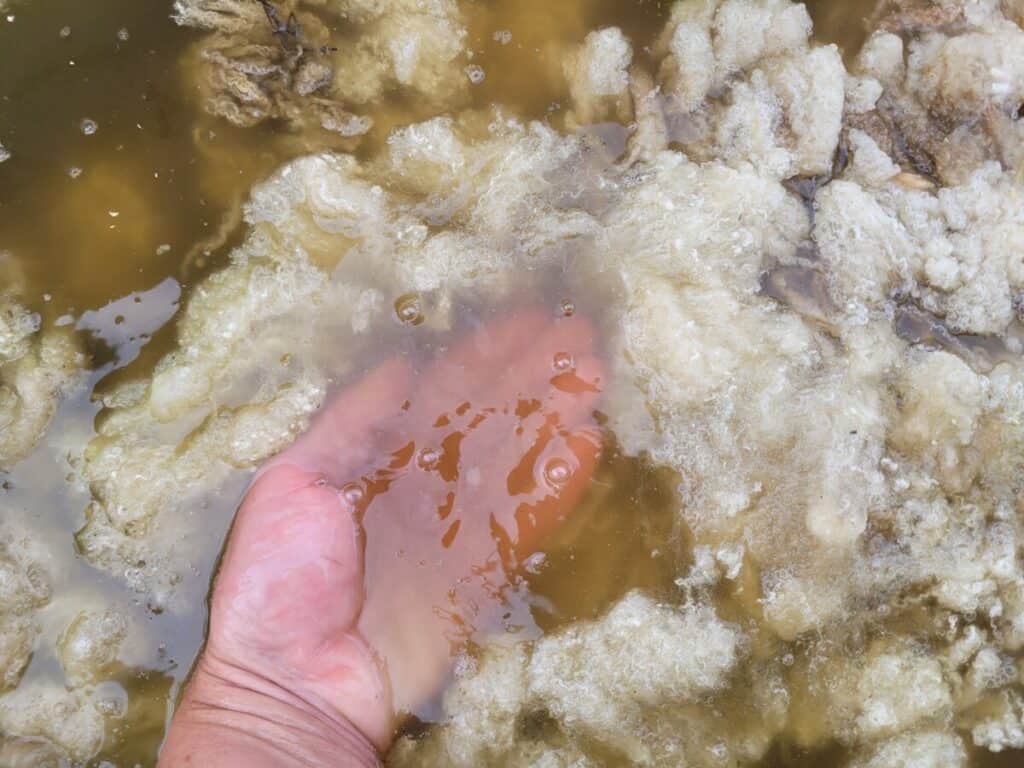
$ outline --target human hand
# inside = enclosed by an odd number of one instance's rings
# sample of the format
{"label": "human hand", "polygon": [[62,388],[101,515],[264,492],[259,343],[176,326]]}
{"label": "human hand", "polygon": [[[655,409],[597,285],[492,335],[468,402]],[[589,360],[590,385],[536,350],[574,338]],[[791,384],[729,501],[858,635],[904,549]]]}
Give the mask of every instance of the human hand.
{"label": "human hand", "polygon": [[601,439],[593,415],[603,376],[590,324],[580,316],[553,319],[532,308],[476,330],[451,350],[443,350],[418,367],[407,359],[390,359],[332,401],[303,437],[261,471],[239,510],[213,594],[209,640],[190,690],[203,691],[203,675],[267,689],[323,717],[350,723],[379,749],[387,748],[399,714],[414,711],[443,685],[453,657],[473,634],[493,628],[502,611],[503,591],[519,567],[581,496],[597,462]]}

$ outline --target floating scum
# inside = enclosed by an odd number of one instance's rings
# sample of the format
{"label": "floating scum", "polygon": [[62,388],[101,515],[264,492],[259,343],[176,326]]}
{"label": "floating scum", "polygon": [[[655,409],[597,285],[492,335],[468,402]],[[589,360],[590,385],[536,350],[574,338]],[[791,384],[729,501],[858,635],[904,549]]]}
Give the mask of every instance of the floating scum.
{"label": "floating scum", "polygon": [[[443,686],[451,670],[427,667],[400,705],[439,721],[418,737],[401,737],[388,757],[395,765],[759,765],[779,743],[805,750],[839,749],[844,766],[981,766],[984,754],[1024,748],[1024,569],[1021,562],[1024,377],[1018,312],[1024,278],[1019,106],[1024,95],[1024,32],[1014,3],[892,4],[848,66],[834,46],[815,44],[806,8],[783,0],[677,2],[655,40],[630,40],[619,28],[594,29],[565,54],[566,129],[462,101],[467,34],[457,2],[286,3],[316,46],[300,54],[267,40],[266,17],[257,4],[181,0],[174,8],[181,22],[213,30],[197,44],[201,90],[212,112],[243,124],[285,118],[302,135],[371,114],[375,99],[407,88],[435,115],[391,130],[379,145],[310,153],[289,162],[252,189],[243,211],[246,235],[227,263],[192,288],[175,325],[176,342],[151,370],[105,393],[96,434],[73,449],[73,461],[92,501],[75,546],[91,566],[122,582],[151,607],[174,614],[197,596],[183,586],[195,560],[214,551],[196,509],[282,450],[301,452],[337,382],[353,380],[390,349],[409,365],[424,365],[482,316],[504,317],[533,296],[553,314],[572,296],[599,341],[572,365],[602,368],[598,413],[605,445],[674,473],[674,531],[650,554],[675,563],[674,576],[656,589],[627,589],[613,602],[550,631],[507,632],[494,620],[466,630],[455,647],[454,678],[433,710],[420,701]],[[0,552],[1,725],[7,750],[19,739],[41,739],[77,763],[99,752],[110,719],[89,695],[131,630],[114,616],[75,619],[60,653],[62,678],[17,686],[48,600],[47,553],[30,544],[32,523],[3,518]],[[36,442],[73,377],[74,344],[8,300],[0,320],[0,418],[26,434],[0,455],[15,462]],[[401,537],[401,521],[366,518],[371,548]],[[589,128],[605,120],[630,126],[622,148]],[[508,551],[502,578],[516,585],[523,557]],[[345,17],[347,46],[322,19]],[[540,462],[548,481],[561,482],[562,468]],[[468,539],[475,520],[467,508],[457,513]],[[513,540],[525,530],[518,520],[499,526]]]}

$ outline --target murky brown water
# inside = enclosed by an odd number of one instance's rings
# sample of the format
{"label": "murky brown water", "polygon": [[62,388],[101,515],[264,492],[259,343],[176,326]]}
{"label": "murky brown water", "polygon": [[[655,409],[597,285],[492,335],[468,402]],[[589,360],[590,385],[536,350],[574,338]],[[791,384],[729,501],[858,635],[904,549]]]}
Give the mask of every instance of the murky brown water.
{"label": "murky brown water", "polygon": [[[253,183],[290,156],[272,129],[240,130],[218,121],[212,136],[195,133],[198,109],[182,77],[181,56],[196,34],[171,23],[164,0],[107,0],[89,4],[57,0],[46,3],[25,3],[12,10],[13,21],[0,24],[0,135],[12,155],[0,179],[0,229],[3,249],[26,271],[35,302],[47,294],[48,316],[97,307],[133,291],[150,288],[167,276],[182,277],[188,252],[218,227],[232,203],[243,198]],[[536,0],[474,4],[468,10],[471,46],[488,76],[473,95],[478,104],[503,103],[516,115],[558,118],[564,98],[560,46],[579,41],[590,29],[614,23],[636,40],[651,40],[670,3],[657,0],[579,0],[557,3]],[[818,0],[809,4],[820,37],[854,51],[863,38],[863,23],[872,2],[840,3]],[[393,125],[415,116],[415,105],[387,105],[366,150],[376,149]],[[511,42],[502,43],[495,32],[513,31]],[[83,131],[84,120],[97,125],[91,136]]]}
{"label": "murky brown water", "polygon": [[[171,326],[181,300],[197,277],[222,261],[234,230],[233,212],[252,184],[297,151],[272,128],[241,130],[203,117],[182,73],[182,57],[195,35],[171,23],[167,0],[24,0],[0,24],[0,139],[13,155],[0,166],[0,262],[25,274],[27,303],[50,324],[70,315],[88,338],[93,372],[86,388],[63,406],[42,448],[5,478],[0,502],[30,511],[66,557],[57,593],[87,593],[132,602],[132,595],[76,558],[70,533],[81,526],[88,493],[62,480],[71,471],[59,450],[65,435],[90,434],[98,406],[90,397],[124,376],[147,369],[171,341]],[[663,542],[686,534],[674,527],[673,477],[618,454],[611,443],[579,510],[545,548],[547,567],[522,578],[514,617],[526,635],[545,632],[571,621],[595,616],[631,588],[668,589],[682,565],[658,551]],[[510,0],[469,4],[470,47],[488,76],[473,95],[477,103],[503,102],[514,113],[559,122],[566,96],[559,71],[562,45],[579,41],[592,28],[616,23],[636,40],[651,40],[670,4],[653,0]],[[182,589],[192,599],[187,615],[166,616],[133,606],[148,625],[147,646],[131,651],[132,663],[115,676],[131,704],[99,758],[119,766],[153,766],[171,708],[202,641],[206,616],[205,595],[217,548],[212,546]],[[838,42],[848,54],[859,46],[871,2],[840,3],[818,0],[809,4],[821,39]],[[215,508],[204,510],[212,542],[221,541],[247,479],[239,472]],[[380,146],[390,127],[424,115],[416,103],[382,104],[366,152]],[[768,766],[833,765],[833,752],[802,755],[782,744],[773,751]],[[33,660],[25,679],[55,675],[57,660],[41,652]],[[66,615],[59,606],[43,616],[47,637],[56,636]],[[987,757],[985,765],[1019,765],[1020,756]]]}

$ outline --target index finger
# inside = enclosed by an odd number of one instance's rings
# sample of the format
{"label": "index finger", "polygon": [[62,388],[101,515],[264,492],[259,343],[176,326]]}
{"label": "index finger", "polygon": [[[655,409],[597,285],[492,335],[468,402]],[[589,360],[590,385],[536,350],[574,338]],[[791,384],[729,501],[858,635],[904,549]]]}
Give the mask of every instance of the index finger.
{"label": "index finger", "polygon": [[346,481],[344,473],[370,460],[373,454],[372,432],[375,426],[400,412],[411,390],[411,370],[408,362],[400,358],[393,358],[379,365],[357,383],[341,392],[314,417],[310,427],[297,441],[267,464],[259,473],[281,464],[292,464],[308,471],[323,473],[332,484],[337,485]]}

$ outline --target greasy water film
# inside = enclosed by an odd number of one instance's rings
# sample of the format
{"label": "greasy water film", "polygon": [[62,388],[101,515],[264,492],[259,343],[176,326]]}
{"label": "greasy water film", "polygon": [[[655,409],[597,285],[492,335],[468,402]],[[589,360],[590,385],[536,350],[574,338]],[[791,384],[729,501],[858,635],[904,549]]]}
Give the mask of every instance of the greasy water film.
{"label": "greasy water film", "polygon": [[[295,441],[326,402],[387,359],[404,359],[425,382],[450,350],[479,330],[535,311],[563,328],[588,323],[586,358],[555,348],[539,392],[586,393],[586,412],[556,419],[543,396],[502,390],[502,369],[449,372],[447,400],[419,391],[407,407],[430,421],[434,443],[381,446],[374,470],[347,487],[366,533],[368,610],[362,624],[438,622],[452,660],[428,699],[402,702],[407,714],[388,763],[435,766],[1017,766],[1024,758],[1024,196],[1024,8],[1014,0],[907,0],[799,5],[785,0],[376,0],[0,1],[0,766],[153,765],[176,700],[204,638],[209,584],[231,519],[256,467]],[[505,478],[483,478],[478,467],[505,431],[532,440],[526,460]],[[568,511],[547,504],[590,457],[597,468]],[[402,607],[373,605],[396,582],[413,585]],[[415,665],[419,647],[396,647],[388,663]],[[422,498],[407,516],[389,514],[389,499]],[[434,576],[447,567],[468,573],[451,591]],[[459,399],[459,377],[488,384]]]}

